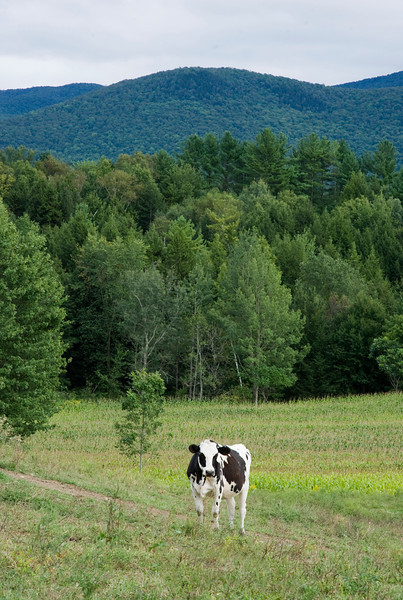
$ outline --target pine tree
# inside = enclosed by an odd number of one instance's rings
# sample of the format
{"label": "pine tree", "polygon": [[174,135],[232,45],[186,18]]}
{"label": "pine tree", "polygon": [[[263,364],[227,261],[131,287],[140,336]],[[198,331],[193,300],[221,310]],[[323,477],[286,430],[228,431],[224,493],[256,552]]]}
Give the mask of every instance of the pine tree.
{"label": "pine tree", "polygon": [[62,337],[62,328],[65,312],[62,305],[63,290],[45,248],[45,240],[38,232],[38,227],[25,217],[14,223],[11,219],[4,205],[0,200],[0,408],[0,414],[6,417],[8,422],[19,435],[27,436],[46,426],[48,419],[57,409],[55,391],[58,386],[58,377],[65,363],[63,353],[65,349]]}

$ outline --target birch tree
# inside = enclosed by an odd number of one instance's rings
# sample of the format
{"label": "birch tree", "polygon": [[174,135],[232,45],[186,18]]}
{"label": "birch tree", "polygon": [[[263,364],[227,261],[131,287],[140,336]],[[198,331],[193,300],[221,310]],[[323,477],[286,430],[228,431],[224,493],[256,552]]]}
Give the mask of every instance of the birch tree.
{"label": "birch tree", "polygon": [[281,284],[281,274],[275,263],[268,243],[251,232],[241,236],[239,242],[230,254],[227,265],[221,277],[218,305],[223,330],[233,349],[234,363],[238,377],[251,386],[255,403],[263,396],[277,393],[293,384],[296,379],[293,368],[301,352],[297,347],[302,335],[303,322],[299,312],[291,309],[291,294],[288,288]]}

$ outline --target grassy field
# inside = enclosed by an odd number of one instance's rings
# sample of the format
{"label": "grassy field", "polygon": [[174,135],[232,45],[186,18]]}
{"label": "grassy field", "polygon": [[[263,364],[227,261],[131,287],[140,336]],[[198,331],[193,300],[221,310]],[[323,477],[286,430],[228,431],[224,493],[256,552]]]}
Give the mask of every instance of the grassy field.
{"label": "grassy field", "polygon": [[[387,394],[258,406],[239,404],[168,402],[153,453],[145,457],[143,474],[115,449],[116,439],[113,425],[121,416],[119,405],[108,401],[90,402],[83,398],[66,399],[61,411],[53,419],[54,429],[35,435],[25,443],[0,444],[0,467],[75,485],[107,495],[109,499],[74,497],[60,490],[50,490],[0,474],[0,599],[52,599],[89,598],[100,599],[221,598],[226,600],[360,598],[393,600],[402,599],[402,518],[403,514],[402,439],[402,394]],[[209,524],[199,528],[185,473],[190,456],[187,446],[208,437],[229,444],[241,441],[252,451],[251,487],[246,518],[246,536],[242,537],[227,527],[225,505],[222,509],[220,532],[212,532]]]}

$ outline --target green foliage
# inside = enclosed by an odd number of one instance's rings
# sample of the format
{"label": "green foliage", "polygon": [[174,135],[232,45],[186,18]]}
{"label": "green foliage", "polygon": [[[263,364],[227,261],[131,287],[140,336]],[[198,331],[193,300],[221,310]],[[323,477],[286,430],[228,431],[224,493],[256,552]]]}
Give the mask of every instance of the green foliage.
{"label": "green foliage", "polygon": [[385,184],[391,183],[394,174],[396,170],[397,162],[397,154],[396,149],[390,141],[386,140],[379,143],[373,155],[373,164],[372,169],[375,174],[382,179]]}
{"label": "green foliage", "polygon": [[261,180],[253,183],[242,191],[239,197],[242,209],[241,228],[247,230],[254,229],[267,239],[272,244],[276,235],[283,235],[287,233],[292,235],[301,233],[312,224],[314,217],[313,205],[306,196],[299,196],[285,189],[276,196],[271,193],[266,183]]}
{"label": "green foliage", "polygon": [[219,300],[218,310],[225,334],[231,345],[240,383],[244,378],[252,387],[256,404],[260,393],[274,394],[294,383],[295,379],[292,371],[299,353],[296,347],[301,339],[303,323],[299,313],[291,310],[291,293],[281,283],[281,275],[275,264],[269,247],[265,241],[253,234],[242,236],[229,255],[228,263],[220,279]]}
{"label": "green foliage", "polygon": [[309,197],[312,203],[319,209],[323,209],[326,204],[326,200],[329,195],[332,179],[332,168],[335,162],[334,155],[334,147],[326,137],[321,138],[317,135],[313,133],[308,136],[301,139],[296,148],[294,149],[292,158],[293,170],[292,177],[295,190],[299,193],[306,193]]}
{"label": "green foliage", "polygon": [[286,160],[287,141],[285,136],[281,133],[278,137],[269,129],[265,129],[256,136],[256,142],[247,144],[245,152],[245,169],[247,176],[250,181],[261,180],[267,184],[271,192],[275,194],[284,189],[287,185],[289,177]]}
{"label": "green foliage", "polygon": [[126,396],[122,402],[122,408],[126,413],[124,422],[115,425],[119,435],[119,449],[128,456],[139,455],[140,467],[142,473],[143,457],[144,453],[148,452],[151,446],[151,438],[162,423],[158,420],[163,410],[165,385],[159,373],[149,373],[143,370],[131,374],[131,388],[127,391]]}
{"label": "green foliage", "polygon": [[185,294],[183,286],[170,277],[165,278],[154,266],[138,271],[129,271],[123,276],[120,294],[115,299],[122,332],[127,344],[129,361],[137,369],[159,368],[161,372],[168,374],[176,360],[175,354],[182,336],[181,325],[185,308]]}
{"label": "green foliage", "polygon": [[311,348],[310,352],[298,369],[299,381],[295,389],[299,393],[306,394],[308,388],[316,395],[335,394],[347,389],[351,392],[362,392],[369,388],[375,389],[382,384],[373,360],[368,359],[369,349],[373,339],[379,333],[386,316],[385,308],[376,296],[371,293],[370,287],[363,276],[351,265],[339,258],[333,258],[322,252],[317,255],[311,254],[301,266],[300,275],[295,285],[294,304],[299,308],[306,319],[305,341]]}
{"label": "green foliage", "polygon": [[188,221],[183,217],[180,217],[171,223],[167,236],[167,243],[165,251],[163,264],[165,268],[172,271],[179,280],[186,278],[194,267],[198,256],[203,252],[203,241],[201,236],[197,236],[196,232],[192,223]]}
{"label": "green foliage", "polygon": [[[398,108],[402,101],[402,87],[381,88],[371,90],[321,86],[289,79],[228,68],[183,68],[166,71],[100,88],[89,93],[37,111],[3,120],[0,135],[0,147],[24,145],[42,152],[49,150],[67,161],[98,159],[103,156],[114,159],[121,153],[131,153],[135,150],[152,153],[163,150],[174,152],[181,149],[190,136],[209,136],[207,144],[196,143],[194,149],[210,182],[225,189],[226,177],[219,167],[217,156],[220,152],[218,137],[229,131],[242,141],[250,141],[270,123],[275,135],[287,132],[288,142],[293,146],[301,138],[313,132],[320,137],[325,136],[329,139],[344,139],[359,154],[373,151],[380,139],[389,139],[402,152],[400,132],[401,116]],[[32,108],[36,108],[31,90]]]}
{"label": "green foliage", "polygon": [[350,82],[342,84],[338,87],[345,87],[361,89],[370,89],[386,87],[395,87],[403,85],[403,71],[399,71],[388,75],[365,79],[353,82]]}
{"label": "green foliage", "polygon": [[374,340],[372,345],[370,355],[375,358],[379,366],[388,376],[393,387],[396,391],[400,389],[403,378],[403,315],[400,314],[393,317],[387,322],[382,335]]}
{"label": "green foliage", "polygon": [[79,83],[74,83],[61,86],[43,86],[24,89],[16,89],[0,90],[0,119],[3,119],[37,110],[47,106],[60,103],[80,95],[88,93],[97,88],[102,87],[97,84]]}
{"label": "green foliage", "polygon": [[326,235],[330,237],[343,258],[349,257],[353,244],[359,255],[364,259],[368,260],[374,252],[379,260],[382,271],[391,281],[398,281],[403,273],[403,245],[401,233],[401,226],[403,222],[403,211],[401,202],[385,198],[381,194],[372,199],[362,196],[344,202],[332,212],[327,227]]}
{"label": "green foliage", "polygon": [[315,241],[311,234],[308,232],[291,237],[287,232],[283,236],[277,235],[272,244],[272,248],[278,265],[282,274],[282,282],[294,291],[295,284],[300,275],[302,265],[315,253]]}
{"label": "green foliage", "polygon": [[91,236],[85,241],[77,258],[73,277],[69,279],[67,290],[69,295],[67,306],[68,314],[71,319],[67,334],[71,340],[71,350],[72,362],[69,368],[70,377],[74,385],[87,385],[94,389],[112,394],[119,394],[120,382],[128,374],[129,368],[126,360],[122,360],[125,354],[121,331],[121,314],[119,304],[125,289],[123,282],[128,273],[139,272],[145,263],[145,248],[142,239],[132,232],[124,241],[121,237],[109,242],[104,237],[97,235]]}
{"label": "green foliage", "polygon": [[65,346],[62,340],[62,326],[65,315],[62,287],[52,267],[51,261],[44,248],[44,238],[38,233],[38,227],[25,218],[13,223],[4,204],[0,201],[0,391],[0,415],[4,415],[11,426],[20,435],[27,436],[46,426],[49,418],[57,409],[55,394],[58,384],[58,377],[65,362],[62,356]]}
{"label": "green foliage", "polygon": [[[387,378],[372,354],[368,359],[370,346],[381,334],[386,316],[397,313],[399,287],[403,272],[402,223],[402,170],[395,170],[399,160],[394,146],[386,139],[374,146],[374,151],[358,157],[347,140],[334,141],[328,130],[324,135],[318,130],[289,144],[277,129],[265,129],[248,137],[254,141],[242,142],[230,133],[193,132],[176,156],[160,149],[153,155],[127,149],[114,161],[106,157],[69,166],[46,151],[39,156],[23,147],[0,152],[0,191],[14,218],[27,213],[46,236],[47,247],[66,292],[68,354],[67,383],[73,388],[88,386],[93,391],[118,396],[127,389],[130,371],[144,368],[161,373],[170,393],[202,398],[229,394],[243,380],[242,398],[250,385],[264,398],[281,393],[288,396],[388,389]],[[232,70],[188,70],[161,75],[173,94],[189,80],[193,86],[183,95],[193,102],[213,100],[219,87],[223,102],[231,102]],[[326,109],[327,89],[242,73],[243,97],[247,95],[250,78],[282,102],[319,112]],[[295,308],[301,315],[293,342],[289,318]],[[275,340],[284,340],[283,350],[271,351],[269,331]],[[260,240],[243,253],[239,249],[250,239]],[[153,97],[151,78],[145,95]],[[311,352],[304,358],[299,349],[309,347]],[[262,312],[259,329],[257,303]]]}

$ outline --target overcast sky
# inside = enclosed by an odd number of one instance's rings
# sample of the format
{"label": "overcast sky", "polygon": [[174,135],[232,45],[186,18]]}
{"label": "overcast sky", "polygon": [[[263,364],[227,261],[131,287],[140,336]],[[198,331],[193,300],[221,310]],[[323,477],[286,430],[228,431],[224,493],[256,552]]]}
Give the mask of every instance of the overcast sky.
{"label": "overcast sky", "polygon": [[402,71],[403,1],[396,0],[0,0],[0,89],[21,88],[44,85],[56,86],[76,82],[109,84],[173,68],[189,66],[218,67],[225,66],[239,68],[329,85]]}

